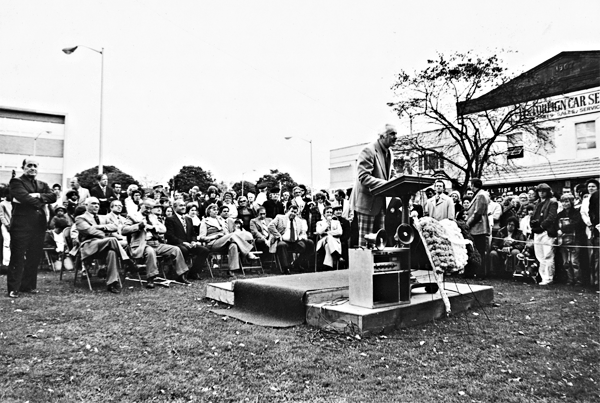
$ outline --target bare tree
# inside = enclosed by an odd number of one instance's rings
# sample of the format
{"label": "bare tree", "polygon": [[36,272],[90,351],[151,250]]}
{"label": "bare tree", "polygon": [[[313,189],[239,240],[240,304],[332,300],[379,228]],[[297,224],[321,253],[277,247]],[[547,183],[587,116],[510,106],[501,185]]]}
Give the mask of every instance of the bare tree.
{"label": "bare tree", "polygon": [[[546,130],[537,106],[543,99],[525,100],[537,96],[532,93],[525,97],[522,91],[531,91],[525,86],[519,89],[519,93],[500,86],[512,79],[497,54],[484,58],[468,53],[453,53],[449,57],[439,54],[437,60],[429,60],[426,69],[409,74],[401,70],[392,88],[398,101],[387,104],[401,117],[409,117],[412,127],[413,121],[428,125],[428,131],[403,137],[397,147],[402,152],[412,152],[422,157],[431,156],[443,162],[444,167],[452,167],[447,173],[444,169],[437,172],[452,181],[454,187],[464,190],[471,179],[514,167],[511,157],[523,152],[538,153],[552,144],[553,135],[550,130]],[[478,106],[468,102],[495,88],[490,94],[497,100],[502,99],[501,106],[489,110],[483,101]]]}

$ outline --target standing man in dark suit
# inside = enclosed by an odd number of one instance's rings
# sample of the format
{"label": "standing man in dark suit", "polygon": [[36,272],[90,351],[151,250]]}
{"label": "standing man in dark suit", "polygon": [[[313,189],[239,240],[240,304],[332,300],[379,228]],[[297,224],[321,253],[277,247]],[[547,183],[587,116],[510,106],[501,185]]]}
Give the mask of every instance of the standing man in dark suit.
{"label": "standing man in dark suit", "polygon": [[474,191],[473,199],[471,204],[467,210],[467,219],[466,223],[474,240],[474,246],[480,254],[482,261],[479,273],[474,273],[465,271],[464,276],[468,278],[475,276],[482,278],[486,277],[488,264],[486,252],[489,244],[489,237],[491,230],[488,217],[488,208],[490,199],[489,195],[483,188],[483,182],[478,177],[471,179],[471,187]]}
{"label": "standing man in dark suit", "polygon": [[195,238],[192,220],[189,216],[185,216],[186,204],[183,200],[176,200],[173,205],[175,214],[165,219],[166,232],[165,237],[168,244],[179,247],[186,261],[191,254],[195,256],[194,263],[188,275],[187,279],[198,279],[202,266],[206,259],[209,253],[209,249],[201,245]]}
{"label": "standing man in dark suit", "polygon": [[22,165],[23,175],[17,178],[12,178],[9,185],[12,198],[12,219],[10,231],[11,237],[11,256],[7,278],[8,297],[17,298],[19,292],[26,292],[37,293],[37,271],[43,252],[43,243],[47,224],[48,204],[56,202],[56,194],[52,192],[47,183],[35,179],[37,175],[39,163],[33,159],[25,159]]}
{"label": "standing man in dark suit", "polygon": [[90,191],[90,195],[97,198],[100,203],[99,215],[105,215],[109,213],[110,209],[109,209],[111,201],[116,199],[115,193],[112,188],[108,186],[108,179],[107,175],[103,174],[98,174],[97,179],[98,183]]}
{"label": "standing man in dark suit", "polygon": [[373,143],[366,146],[358,156],[357,171],[357,178],[351,196],[351,207],[355,213],[354,219],[358,219],[359,246],[366,247],[367,243],[364,236],[384,227],[385,213],[385,197],[381,196],[376,197],[370,192],[375,188],[384,184],[394,176],[393,161],[393,155],[389,149],[396,143],[397,131],[393,125],[387,124],[379,134],[379,139]]}

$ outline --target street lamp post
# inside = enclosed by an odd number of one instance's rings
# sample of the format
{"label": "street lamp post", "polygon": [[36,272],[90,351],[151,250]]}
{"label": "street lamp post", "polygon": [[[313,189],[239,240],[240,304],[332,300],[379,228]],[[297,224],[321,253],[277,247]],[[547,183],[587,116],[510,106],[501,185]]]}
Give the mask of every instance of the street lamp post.
{"label": "street lamp post", "polygon": [[242,173],[242,178],[241,193],[242,197],[244,194],[244,175],[247,173],[251,172],[255,172],[256,170],[257,169],[253,169],[249,171],[247,171]]}
{"label": "street lamp post", "polygon": [[[308,140],[301,137],[296,137],[307,142],[310,144],[310,160],[311,180],[311,191],[314,190],[313,181],[313,154],[312,139],[308,139]],[[283,137],[287,140],[289,140],[293,138],[293,136],[286,136],[288,137]]]}
{"label": "street lamp post", "polygon": [[103,98],[104,64],[104,47],[99,50],[83,45],[78,46],[70,47],[62,49],[63,52],[68,55],[74,52],[79,47],[83,47],[100,54],[101,56],[101,78],[100,101],[100,113],[99,136],[99,158],[98,173],[101,174],[103,173],[103,160],[102,162],[103,154]]}

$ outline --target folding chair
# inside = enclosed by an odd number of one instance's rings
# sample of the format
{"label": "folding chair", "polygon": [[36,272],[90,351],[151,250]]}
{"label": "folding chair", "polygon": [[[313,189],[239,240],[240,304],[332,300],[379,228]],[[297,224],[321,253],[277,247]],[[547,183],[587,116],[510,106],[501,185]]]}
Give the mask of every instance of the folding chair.
{"label": "folding chair", "polygon": [[[54,265],[55,261],[52,256],[52,253],[56,250],[53,248],[43,248],[45,259],[46,264],[48,265],[48,269],[54,272],[56,272],[55,266]],[[60,254],[58,258],[59,260],[60,258]]]}
{"label": "folding chair", "polygon": [[[300,254],[296,252],[292,252],[288,251],[288,262],[292,262],[293,263],[298,257],[299,255]],[[283,274],[284,273],[283,270],[280,260],[277,254],[277,253],[274,254],[276,265],[281,273]],[[290,256],[291,253],[291,259],[289,258]]]}
{"label": "folding chair", "polygon": [[[97,275],[102,265],[100,258],[90,257],[82,261],[79,253],[78,253],[74,267],[74,288],[77,283],[78,272],[81,272],[81,278],[82,282],[84,276],[86,278],[88,287],[90,291],[93,291],[91,280],[92,273],[94,269]],[[122,286],[120,276],[118,280],[121,287]],[[81,267],[81,270],[78,269]]]}
{"label": "folding chair", "polygon": [[260,270],[264,275],[264,269],[262,263],[261,257],[263,253],[262,251],[258,251],[255,244],[254,240],[253,240],[249,242],[253,245],[252,246],[251,252],[259,258],[255,260],[254,259],[255,264],[250,263],[250,264],[245,266],[243,261],[247,259],[241,259],[240,263],[242,272],[245,277],[245,270],[253,270],[257,271]]}
{"label": "folding chair", "polygon": [[[130,268],[134,268],[134,271],[128,270],[124,268],[121,260],[119,258],[119,263],[122,268],[124,280],[129,281],[137,282],[140,284],[140,288],[143,288],[143,284],[148,281],[142,278],[142,274],[147,275],[147,267],[144,258],[134,258],[133,253],[129,244],[129,243],[125,246],[125,250],[130,259],[131,263]],[[157,256],[157,265],[159,269],[159,273],[166,281],[166,275],[164,269],[165,262],[163,258]],[[162,286],[169,287],[168,283],[161,281],[156,281],[155,283]],[[136,276],[138,278],[131,278],[126,274],[129,273]]]}

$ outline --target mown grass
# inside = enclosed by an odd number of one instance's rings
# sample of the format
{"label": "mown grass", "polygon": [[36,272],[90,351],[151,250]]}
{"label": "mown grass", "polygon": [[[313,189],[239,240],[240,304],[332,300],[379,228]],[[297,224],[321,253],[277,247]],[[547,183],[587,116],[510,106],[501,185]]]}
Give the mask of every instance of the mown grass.
{"label": "mown grass", "polygon": [[99,282],[95,287],[100,291],[91,293],[79,285],[74,291],[70,280],[60,283],[56,274],[44,272],[39,277],[40,294],[12,300],[2,297],[0,304],[0,372],[3,386],[0,390],[0,402],[186,402],[191,401],[212,402],[396,402],[599,402],[599,334],[598,295],[591,290],[557,285],[547,288],[509,281],[491,280],[483,282],[495,287],[495,304],[420,326],[366,338],[328,333],[306,326],[284,329],[263,328],[213,314],[209,310],[218,304],[203,298],[208,279],[194,282],[193,286],[151,290],[127,289],[120,295],[107,294]]}

